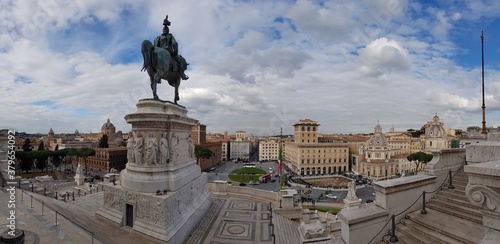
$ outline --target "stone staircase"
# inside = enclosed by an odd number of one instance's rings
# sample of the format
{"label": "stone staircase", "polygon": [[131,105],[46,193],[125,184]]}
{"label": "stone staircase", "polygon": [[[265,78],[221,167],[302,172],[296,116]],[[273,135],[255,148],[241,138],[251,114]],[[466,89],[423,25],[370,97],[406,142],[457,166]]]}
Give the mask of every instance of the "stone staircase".
{"label": "stone staircase", "polygon": [[[484,236],[485,230],[482,224],[482,215],[479,208],[470,203],[465,194],[465,189],[468,183],[468,178],[462,167],[453,177],[453,183],[454,189],[448,189],[448,182],[426,205],[427,214],[422,215],[419,210],[410,213],[396,225],[396,235],[400,243],[416,244],[439,243],[479,243]],[[382,243],[390,243],[390,236],[384,236]]]}

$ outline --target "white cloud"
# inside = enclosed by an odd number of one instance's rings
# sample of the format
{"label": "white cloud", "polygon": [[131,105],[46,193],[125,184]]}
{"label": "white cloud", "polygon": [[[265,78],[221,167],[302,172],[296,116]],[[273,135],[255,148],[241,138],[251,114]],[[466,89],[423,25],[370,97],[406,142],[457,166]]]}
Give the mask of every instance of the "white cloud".
{"label": "white cloud", "polygon": [[358,69],[365,75],[373,77],[385,77],[392,72],[405,71],[409,70],[410,66],[409,52],[400,46],[396,41],[388,39],[384,37],[373,41],[364,48],[359,51],[359,59],[362,66]]}
{"label": "white cloud", "polygon": [[[133,112],[139,99],[151,96],[148,76],[140,70],[142,62],[139,46],[143,39],[151,40],[161,32],[162,22],[167,13],[172,24],[170,29],[179,43],[180,52],[190,64],[187,74],[192,78],[182,82],[180,89],[180,104],[188,108],[190,116],[207,125],[209,131],[234,131],[242,129],[255,134],[274,134],[282,127],[286,133],[291,133],[293,123],[304,118],[314,119],[321,123],[321,132],[371,132],[377,120],[392,124],[397,128],[418,128],[438,111],[444,123],[463,128],[477,122],[480,87],[480,70],[459,60],[469,44],[455,37],[459,31],[497,19],[499,3],[484,1],[472,4],[441,6],[436,3],[400,1],[295,1],[198,1],[194,0],[176,1],[36,1],[1,1],[0,7],[0,101],[4,109],[0,111],[1,127],[12,127],[29,132],[46,132],[52,127],[56,132],[97,131],[108,117],[121,130],[127,131],[131,127],[123,119],[124,115]],[[486,86],[488,118],[495,121],[495,111],[500,110],[500,91],[498,65],[487,66]],[[173,88],[162,83],[158,88],[159,98],[173,100]]]}

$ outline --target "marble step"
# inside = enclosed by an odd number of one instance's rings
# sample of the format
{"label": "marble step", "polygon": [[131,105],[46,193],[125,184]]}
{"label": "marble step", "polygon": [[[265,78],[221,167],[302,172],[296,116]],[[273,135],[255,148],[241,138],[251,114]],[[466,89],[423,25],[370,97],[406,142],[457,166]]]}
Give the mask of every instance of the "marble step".
{"label": "marble step", "polygon": [[446,196],[464,201],[468,201],[468,199],[463,191],[461,191],[454,189],[449,189],[445,188],[441,190],[435,195],[438,196]]}
{"label": "marble step", "polygon": [[434,200],[439,201],[446,201],[454,204],[460,206],[469,208],[475,210],[480,214],[480,208],[474,205],[466,198],[467,199],[461,198],[459,198],[452,196],[440,194],[439,194],[435,196],[434,197],[430,202],[433,202]]}
{"label": "marble step", "polygon": [[407,216],[411,221],[428,229],[431,231],[437,232],[448,237],[457,240],[451,243],[479,243],[484,235],[484,228],[482,224],[480,224],[447,214],[430,208],[426,210],[429,212],[425,215],[420,214],[420,211],[416,211],[407,215]]}
{"label": "marble step", "polygon": [[433,230],[414,222],[408,219],[402,219],[402,224],[400,225],[405,227],[405,232],[407,236],[411,236],[420,243],[427,244],[425,243],[442,244],[452,243],[456,242],[456,240],[445,235],[434,231]]}
{"label": "marble step", "polygon": [[455,208],[451,208],[448,206],[440,204],[432,203],[428,203],[426,208],[427,210],[432,209],[446,214],[451,216],[455,216],[455,217],[482,225],[482,216],[478,216],[476,213],[470,213],[470,211],[465,212],[461,210],[459,210]]}

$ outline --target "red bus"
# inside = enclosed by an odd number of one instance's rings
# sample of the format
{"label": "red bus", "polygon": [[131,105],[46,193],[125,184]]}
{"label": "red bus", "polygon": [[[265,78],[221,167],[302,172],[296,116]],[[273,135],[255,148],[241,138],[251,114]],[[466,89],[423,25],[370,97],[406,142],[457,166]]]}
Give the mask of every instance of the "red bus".
{"label": "red bus", "polygon": [[269,174],[265,174],[260,177],[260,181],[263,183],[266,183],[270,181],[271,179],[271,175]]}

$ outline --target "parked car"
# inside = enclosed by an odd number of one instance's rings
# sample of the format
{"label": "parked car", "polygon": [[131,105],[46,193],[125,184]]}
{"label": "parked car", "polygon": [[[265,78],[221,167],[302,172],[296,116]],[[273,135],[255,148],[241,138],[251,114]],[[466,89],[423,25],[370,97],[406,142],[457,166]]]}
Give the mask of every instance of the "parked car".
{"label": "parked car", "polygon": [[259,185],[259,182],[250,181],[248,184],[251,185]]}
{"label": "parked car", "polygon": [[332,194],[327,194],[326,197],[330,199],[334,199],[334,200],[338,199],[338,197]]}

